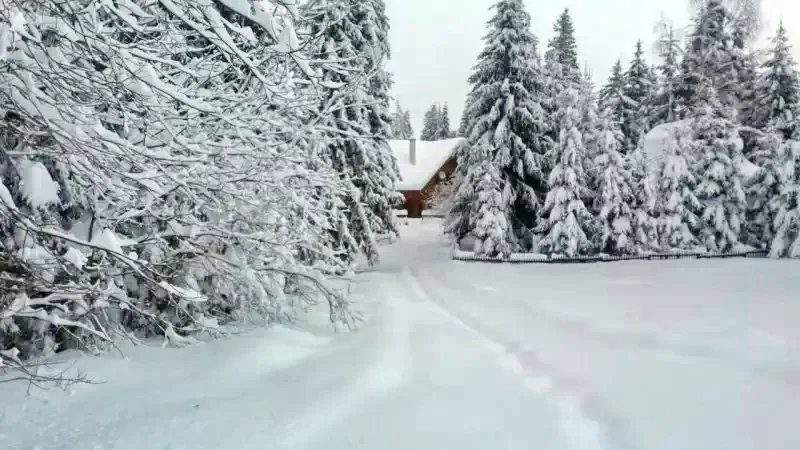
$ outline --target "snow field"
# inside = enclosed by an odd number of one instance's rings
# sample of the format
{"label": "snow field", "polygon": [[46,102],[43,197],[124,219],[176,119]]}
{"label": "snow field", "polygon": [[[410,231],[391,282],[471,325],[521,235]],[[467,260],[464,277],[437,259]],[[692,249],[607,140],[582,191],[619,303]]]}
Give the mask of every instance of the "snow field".
{"label": "snow field", "polygon": [[78,359],[78,365],[106,384],[76,387],[69,393],[36,391],[26,398],[23,385],[0,384],[0,448],[27,449],[289,449],[326,450],[435,448],[439,449],[670,450],[794,450],[800,447],[793,412],[800,401],[800,275],[794,260],[683,260],[567,265],[468,264],[451,260],[452,246],[441,237],[439,220],[411,220],[401,228],[402,240],[386,248],[381,265],[354,278],[351,295],[365,319],[356,332],[331,335],[315,324],[312,332],[279,327],[183,348],[126,348],[127,360],[108,355]]}

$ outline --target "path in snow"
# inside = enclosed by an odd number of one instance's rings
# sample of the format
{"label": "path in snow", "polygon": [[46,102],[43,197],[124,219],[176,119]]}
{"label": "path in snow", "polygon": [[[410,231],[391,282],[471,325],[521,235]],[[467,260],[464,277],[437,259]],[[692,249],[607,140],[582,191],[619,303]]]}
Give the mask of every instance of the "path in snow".
{"label": "path in snow", "polygon": [[297,449],[320,450],[383,449],[724,450],[795,450],[800,448],[800,433],[796,433],[796,405],[800,404],[800,273],[795,262],[744,260],[636,262],[583,265],[491,265],[453,262],[435,221],[427,220],[404,227],[404,239],[386,250],[383,264],[358,278],[352,293],[368,319],[358,332],[331,337],[278,328],[185,349],[135,349],[124,362],[110,355],[81,361],[94,376],[110,381],[105,385],[77,387],[69,397],[58,392],[38,393],[26,400],[19,389],[0,384],[0,449]]}

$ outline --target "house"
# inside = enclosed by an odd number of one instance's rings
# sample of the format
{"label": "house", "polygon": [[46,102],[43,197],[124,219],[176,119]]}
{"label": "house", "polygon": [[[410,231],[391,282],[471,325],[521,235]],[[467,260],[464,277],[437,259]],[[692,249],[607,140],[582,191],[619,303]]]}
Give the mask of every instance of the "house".
{"label": "house", "polygon": [[456,169],[456,149],[463,139],[461,138],[436,141],[398,140],[389,141],[391,149],[397,161],[401,179],[396,185],[397,190],[404,194],[405,202],[399,209],[405,209],[411,218],[420,218],[425,207],[425,200],[438,184],[450,177]]}

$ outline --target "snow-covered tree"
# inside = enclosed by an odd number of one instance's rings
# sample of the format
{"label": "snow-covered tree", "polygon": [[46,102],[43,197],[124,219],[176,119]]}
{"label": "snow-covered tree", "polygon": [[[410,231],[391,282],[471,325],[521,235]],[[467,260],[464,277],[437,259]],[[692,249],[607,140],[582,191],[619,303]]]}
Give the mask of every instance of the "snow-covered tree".
{"label": "snow-covered tree", "polygon": [[634,196],[634,202],[633,206],[634,218],[632,225],[636,248],[638,253],[658,252],[662,250],[659,241],[658,212],[657,207],[658,196],[656,182],[652,173],[648,168],[642,145],[643,139],[639,139],[640,145],[626,157],[626,165],[631,173]]}
{"label": "snow-covered tree", "polygon": [[791,201],[791,197],[783,196],[782,192],[793,184],[792,177],[786,174],[787,167],[795,163],[790,161],[793,147],[800,131],[798,124],[800,120],[800,84],[785,29],[782,24],[773,40],[774,46],[770,53],[770,57],[764,64],[764,72],[758,82],[757,93],[757,106],[754,111],[753,125],[763,129],[762,135],[756,139],[754,151],[749,156],[761,167],[755,177],[749,181],[748,192],[750,211],[750,219],[748,223],[749,243],[769,246],[773,241],[777,231],[776,218],[780,210],[785,209],[784,201]]}
{"label": "snow-covered tree", "polygon": [[389,92],[392,84],[391,77],[386,68],[386,62],[390,55],[388,31],[389,27],[386,11],[385,0],[360,0],[353,3],[354,24],[360,27],[361,37],[354,47],[364,62],[362,72],[366,74],[366,80],[363,115],[367,123],[363,154],[355,157],[356,176],[354,181],[360,192],[370,215],[372,231],[380,235],[397,233],[393,218],[393,208],[402,201],[402,197],[395,189],[395,184],[399,177],[397,162],[386,140],[391,138],[390,97]]}
{"label": "snow-covered tree", "polygon": [[473,212],[469,218],[469,228],[476,239],[474,251],[477,254],[491,256],[506,256],[517,249],[517,240],[513,234],[509,211],[508,200],[510,186],[504,182],[499,170],[488,158],[484,158],[480,164],[472,169],[471,180],[474,184]]}
{"label": "snow-covered tree", "polygon": [[[501,0],[494,6],[495,14],[488,24],[489,29],[484,38],[485,46],[469,79],[472,86],[468,114],[472,122],[468,143],[460,153],[458,169],[460,173],[456,178],[456,199],[447,230],[460,238],[467,232],[474,232],[480,240],[491,238],[491,245],[483,244],[480,251],[486,253],[514,250],[519,245],[512,232],[516,225],[532,228],[538,215],[545,184],[542,168],[544,128],[543,111],[538,102],[541,88],[541,73],[533,54],[535,38],[529,30],[530,18],[521,0]],[[486,226],[498,226],[500,230],[488,230]],[[499,236],[506,236],[506,242],[498,242]],[[492,208],[490,213],[481,208]]]}
{"label": "snow-covered tree", "polygon": [[437,125],[436,140],[440,140],[449,139],[455,136],[454,135],[451,129],[450,121],[449,116],[449,108],[446,102],[441,109]]}
{"label": "snow-covered tree", "polygon": [[624,138],[623,153],[633,152],[639,144],[639,140],[649,129],[648,119],[649,115],[649,103],[653,96],[652,73],[644,58],[644,52],[642,42],[640,39],[636,44],[635,52],[628,69],[624,76],[625,83],[622,92],[623,110],[621,128]]}
{"label": "snow-covered tree", "polygon": [[[754,246],[765,247],[770,245],[775,237],[776,227],[775,219],[782,202],[781,192],[790,180],[783,175],[791,151],[792,139],[786,140],[780,127],[772,127],[764,132],[757,140],[758,150],[754,153],[760,166],[758,171],[748,182],[746,188],[749,209],[748,213],[747,234],[744,241]],[[785,123],[779,117],[774,123]]]}
{"label": "snow-covered tree", "polygon": [[776,35],[772,40],[774,45],[770,52],[769,58],[763,63],[763,72],[756,85],[756,104],[753,114],[752,126],[759,129],[765,129],[769,126],[781,132],[782,139],[790,139],[795,133],[800,113],[800,77],[797,71],[796,63],[792,55],[792,48],[789,42],[786,27],[781,23]]}
{"label": "snow-covered tree", "polygon": [[656,188],[657,194],[658,231],[662,251],[685,251],[697,249],[700,245],[696,234],[700,227],[701,223],[698,213],[701,209],[700,203],[695,193],[697,182],[693,172],[694,163],[692,157],[694,153],[692,131],[689,127],[676,125],[665,142],[663,164],[659,169],[658,183]]}
{"label": "snow-covered tree", "polygon": [[611,75],[607,83],[601,89],[599,93],[598,104],[598,108],[602,111],[607,109],[610,110],[611,116],[618,124],[623,122],[625,107],[625,103],[623,93],[625,86],[625,79],[622,67],[621,61],[617,60],[613,66]]}
{"label": "snow-covered tree", "polygon": [[407,140],[414,137],[414,131],[411,122],[410,111],[402,108],[399,103],[395,105],[395,110],[391,117],[392,135],[392,139]]}
{"label": "snow-covered tree", "polygon": [[440,125],[441,111],[438,104],[433,104],[426,112],[423,118],[423,128],[421,132],[420,139],[424,141],[433,141],[438,140]]}
{"label": "snow-covered tree", "polygon": [[603,125],[599,116],[597,97],[591,77],[591,72],[586,68],[584,73],[579,92],[581,118],[578,129],[582,136],[585,152],[583,156],[587,177],[587,189],[584,201],[586,205],[592,205],[597,194],[601,174],[594,164],[596,157],[602,153],[602,145],[599,141],[604,139],[602,130]]}
{"label": "snow-covered tree", "polygon": [[[369,0],[354,3],[349,0],[317,0],[306,5],[309,14],[312,35],[318,37],[320,60],[343,61],[322,71],[322,90],[327,93],[322,105],[324,109],[329,100],[345,93],[347,106],[338,110],[336,116],[328,118],[325,139],[328,145],[332,165],[345,187],[342,193],[341,202],[345,211],[346,223],[340,223],[335,237],[351,256],[357,252],[365,254],[370,263],[376,263],[379,258],[376,235],[396,233],[392,213],[393,207],[401,200],[393,185],[399,176],[396,162],[387,143],[391,130],[388,111],[390,79],[383,66],[388,55],[387,28],[383,0]],[[358,89],[342,91],[342,86],[356,85]],[[344,63],[348,70],[342,69]]]}
{"label": "snow-covered tree", "polygon": [[578,128],[581,119],[580,108],[580,95],[576,89],[565,90],[559,99],[562,106],[559,141],[556,151],[558,158],[548,180],[549,189],[542,212],[542,218],[535,231],[544,236],[539,243],[541,253],[572,257],[591,254],[594,247],[591,240],[594,234],[594,219],[582,199],[586,197],[587,181],[584,165],[585,150],[582,136]]}
{"label": "snow-covered tree", "polygon": [[707,84],[712,87],[713,92],[722,107],[740,109],[738,116],[743,117],[741,109],[746,105],[747,98],[750,93],[746,81],[752,75],[748,68],[751,64],[752,60],[745,48],[744,29],[739,26],[739,21],[724,0],[703,0],[698,2],[699,6],[681,65],[681,83],[677,92],[679,105],[684,115],[691,114],[698,109],[698,105],[709,102],[709,98],[703,98],[702,94],[712,92],[700,86]]}
{"label": "snow-covered tree", "polygon": [[676,121],[680,115],[678,100],[678,91],[680,84],[680,40],[672,24],[663,23],[663,29],[657,43],[659,55],[661,62],[657,67],[658,80],[649,112],[649,123],[651,127]]}
{"label": "snow-covered tree", "polygon": [[[86,0],[66,0],[58,2],[7,2],[0,14],[0,112],[0,281],[0,365],[25,370],[20,360],[74,347],[95,351],[107,349],[116,337],[163,335],[175,346],[189,341],[186,335],[203,330],[214,332],[224,323],[258,315],[266,321],[287,320],[314,301],[328,300],[332,320],[347,319],[347,302],[324,285],[323,274],[347,270],[329,236],[341,218],[336,205],[344,188],[336,173],[320,162],[327,153],[319,141],[327,119],[346,104],[344,96],[336,92],[326,98],[326,108],[318,108],[317,72],[340,61],[309,58],[294,27],[303,20],[280,2],[264,2],[252,9],[239,9],[234,2],[191,1],[98,3]],[[342,89],[358,89],[364,82],[353,80]]]}
{"label": "snow-covered tree", "polygon": [[575,36],[575,29],[569,9],[567,7],[559,17],[553,28],[554,34],[548,44],[548,49],[544,56],[560,64],[561,72],[561,76],[576,83],[580,83],[581,75],[577,51],[577,42]]}
{"label": "snow-covered tree", "polygon": [[462,137],[467,137],[471,130],[471,119],[469,115],[470,103],[470,95],[468,94],[465,100],[464,106],[459,123],[459,127],[457,132],[457,136]]}
{"label": "snow-covered tree", "polygon": [[611,109],[605,109],[600,113],[597,143],[599,154],[595,157],[593,168],[598,174],[598,182],[594,208],[597,213],[598,229],[596,236],[596,245],[600,252],[614,255],[635,254],[636,248],[632,227],[634,218],[633,206],[635,201],[631,175],[621,153],[624,137],[615,120]]}
{"label": "snow-covered tree", "polygon": [[743,144],[738,132],[738,128],[730,117],[735,117],[735,112],[729,113],[715,98],[711,87],[700,88],[712,93],[702,93],[703,97],[710,100],[701,107],[693,124],[694,130],[694,144],[697,157],[697,184],[695,194],[701,207],[701,224],[698,236],[709,251],[724,252],[733,250],[742,242],[742,233],[746,218],[747,205],[741,176],[736,165],[743,159]]}
{"label": "snow-covered tree", "polygon": [[785,257],[800,258],[800,140],[789,140],[783,146],[780,159],[783,164],[778,174],[781,187],[779,196],[774,199],[775,208],[774,225],[775,234],[770,246],[770,256],[774,258]]}

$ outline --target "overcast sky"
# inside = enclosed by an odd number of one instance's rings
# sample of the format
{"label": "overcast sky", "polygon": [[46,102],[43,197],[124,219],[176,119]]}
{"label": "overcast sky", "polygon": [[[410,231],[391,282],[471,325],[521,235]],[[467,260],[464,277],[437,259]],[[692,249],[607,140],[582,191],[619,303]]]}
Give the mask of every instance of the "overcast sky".
{"label": "overcast sky", "polygon": [[[423,114],[432,102],[449,103],[451,125],[457,128],[467,88],[466,80],[481,48],[487,22],[491,16],[490,6],[497,0],[386,0],[391,29],[390,34],[392,57],[388,66],[394,77],[393,95],[404,108],[410,109],[415,132],[420,133]],[[579,58],[590,67],[598,86],[604,83],[615,60],[621,58],[626,65],[633,51],[636,40],[640,38],[645,42],[645,47],[651,50],[654,37],[654,27],[662,15],[668,17],[678,28],[689,25],[688,0],[525,0],[527,9],[532,18],[531,30],[539,37],[541,53],[551,36],[553,23],[565,7],[570,8],[576,28]],[[795,48],[795,55],[800,56],[800,0],[764,0],[764,35],[772,35],[780,19],[784,20]],[[648,62],[655,61],[651,55]]]}

